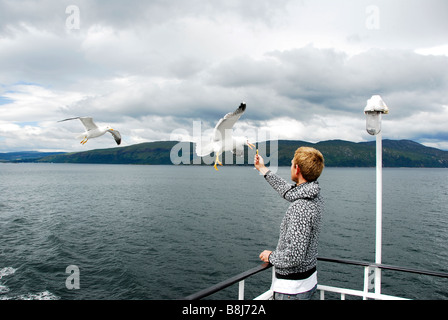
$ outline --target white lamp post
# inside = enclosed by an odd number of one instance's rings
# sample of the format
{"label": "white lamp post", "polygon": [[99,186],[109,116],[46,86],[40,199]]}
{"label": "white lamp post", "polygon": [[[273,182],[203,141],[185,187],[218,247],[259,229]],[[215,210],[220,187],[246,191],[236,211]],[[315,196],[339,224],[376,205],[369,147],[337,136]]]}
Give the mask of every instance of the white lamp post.
{"label": "white lamp post", "polygon": [[[388,114],[389,111],[387,106],[379,95],[375,95],[367,101],[367,105],[364,110],[366,117],[366,130],[371,135],[376,135],[376,238],[375,261],[376,264],[381,264],[382,251],[382,143],[381,122],[382,114]],[[377,267],[375,270],[375,293],[380,294],[381,292],[381,270]]]}

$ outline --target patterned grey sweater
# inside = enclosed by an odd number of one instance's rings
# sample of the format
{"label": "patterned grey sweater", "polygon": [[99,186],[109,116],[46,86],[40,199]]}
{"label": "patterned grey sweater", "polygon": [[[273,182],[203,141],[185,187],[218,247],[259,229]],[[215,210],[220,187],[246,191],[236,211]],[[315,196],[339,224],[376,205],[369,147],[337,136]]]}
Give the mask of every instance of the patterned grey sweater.
{"label": "patterned grey sweater", "polygon": [[318,249],[318,242],[323,206],[323,202],[320,193],[320,187],[317,181],[304,183],[298,186],[288,183],[283,179],[270,171],[264,176],[267,181],[283,198],[292,203],[289,207],[282,221],[280,228],[280,234],[277,248],[270,254],[269,259],[270,263],[275,266],[276,272],[280,275],[289,275],[308,271],[316,266]]}

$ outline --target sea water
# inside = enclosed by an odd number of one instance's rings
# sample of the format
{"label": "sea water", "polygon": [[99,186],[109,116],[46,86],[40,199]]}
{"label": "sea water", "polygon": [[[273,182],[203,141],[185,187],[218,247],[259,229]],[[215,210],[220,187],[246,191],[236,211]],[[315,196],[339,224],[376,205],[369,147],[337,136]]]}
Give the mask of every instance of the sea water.
{"label": "sea water", "polygon": [[[289,203],[282,199],[252,167],[222,166],[218,172],[209,166],[155,166],[64,164],[0,164],[0,299],[178,299],[208,287],[260,264],[259,253],[265,249],[274,250],[277,243],[280,223]],[[413,268],[448,272],[448,169],[396,169],[384,168],[383,173],[383,263]],[[319,180],[326,205],[319,246],[319,255],[325,257],[375,262],[375,168],[326,168]],[[414,299],[448,299],[448,279],[386,271],[382,271],[382,293]],[[362,290],[364,272],[362,267],[318,262],[318,283]],[[246,298],[252,298],[269,289],[272,272],[265,271],[246,281]],[[210,299],[236,299],[238,289],[234,286],[214,295]],[[281,167],[276,173],[290,181],[290,169]],[[78,274],[67,272],[69,266],[78,267]],[[71,281],[76,275],[79,285],[74,287]]]}

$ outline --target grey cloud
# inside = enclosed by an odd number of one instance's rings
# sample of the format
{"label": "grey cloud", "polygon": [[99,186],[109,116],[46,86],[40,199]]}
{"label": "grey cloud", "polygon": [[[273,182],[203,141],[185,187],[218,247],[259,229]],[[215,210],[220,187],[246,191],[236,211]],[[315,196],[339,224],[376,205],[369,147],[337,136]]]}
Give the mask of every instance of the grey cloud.
{"label": "grey cloud", "polygon": [[367,99],[374,94],[380,94],[390,104],[394,118],[405,118],[411,113],[424,110],[437,112],[443,105],[448,105],[448,57],[423,56],[403,51],[394,51],[372,50],[352,57],[332,49],[319,49],[309,46],[304,48],[283,52],[274,52],[262,59],[254,59],[246,56],[232,59],[202,70],[200,75],[194,75],[186,79],[172,79],[159,84],[149,77],[138,78],[130,85],[106,94],[92,97],[79,103],[76,108],[96,110],[101,113],[106,109],[117,115],[124,114],[138,118],[149,114],[215,121],[228,112],[241,101],[245,100],[248,105],[247,120],[264,120],[282,116],[287,117],[295,116],[299,111],[301,119],[308,119],[318,114],[357,115],[361,114]]}
{"label": "grey cloud", "polygon": [[2,71],[0,75],[0,82],[10,84],[19,81],[24,81],[61,87],[71,83],[76,82],[83,77],[103,77],[110,73],[105,71],[101,65],[95,64],[90,61],[86,60],[85,56],[79,51],[79,43],[75,40],[57,38],[51,35],[45,34],[29,34],[25,32],[19,32],[17,41],[11,42],[5,41],[0,52],[0,67]]}
{"label": "grey cloud", "polygon": [[209,79],[208,79],[211,84],[215,84],[230,88],[243,86],[247,87],[252,86],[262,86],[271,84],[277,80],[278,72],[278,68],[274,60],[265,59],[261,60],[256,60],[248,56],[243,56],[241,57],[236,57],[226,61],[224,61],[208,70]]}
{"label": "grey cloud", "polygon": [[11,37],[14,37],[13,29],[19,29],[26,30],[26,24],[43,30],[49,30],[63,32],[64,30],[66,16],[64,11],[69,4],[69,1],[55,1],[49,0],[35,1],[27,0],[29,1],[0,0],[0,35]]}
{"label": "grey cloud", "polygon": [[395,41],[398,43],[408,43],[413,45],[417,44],[421,46],[432,46],[447,42],[445,35],[448,28],[448,21],[447,17],[448,7],[448,2],[443,0],[431,0],[427,1],[411,0],[404,0],[392,1],[382,0],[375,3],[380,10],[380,17],[381,21],[380,34],[377,40],[379,44],[382,41]]}
{"label": "grey cloud", "polygon": [[[345,32],[347,41],[353,43],[367,43],[376,47],[385,47],[397,49],[412,50],[418,47],[430,47],[446,43],[446,30],[448,30],[448,21],[446,14],[448,10],[448,2],[444,0],[430,0],[426,1],[416,0],[378,0],[374,1],[368,0],[340,0],[336,1],[316,0],[306,0],[303,7],[310,16],[309,25],[306,31],[311,32],[318,29],[318,33],[332,34],[332,31],[339,30]],[[373,28],[368,25],[372,17],[377,25]],[[322,17],[314,23],[313,21],[316,17]]]}
{"label": "grey cloud", "polygon": [[270,24],[278,15],[283,13],[286,5],[291,0],[281,0],[273,2],[269,0],[249,0],[245,1],[233,0],[223,0],[205,1],[201,0],[183,1],[155,0],[148,1],[136,0],[110,0],[106,1],[96,0],[42,0],[38,1],[26,0],[0,0],[0,32],[10,36],[9,27],[19,27],[24,23],[42,29],[60,34],[64,32],[65,21],[68,16],[65,10],[70,5],[76,5],[80,10],[82,28],[86,29],[94,25],[100,25],[111,26],[118,29],[123,28],[134,28],[138,25],[144,25],[149,27],[182,17],[201,18],[205,17],[218,20],[228,16],[238,17],[242,22],[246,21],[251,24],[255,21],[265,24]]}
{"label": "grey cloud", "polygon": [[160,83],[151,78],[141,77],[132,80],[129,84],[117,87],[112,91],[99,95],[86,96],[86,98],[68,107],[67,112],[74,115],[94,113],[99,115],[103,114],[111,119],[118,119],[124,115],[135,118],[141,118],[149,115],[153,115],[162,117],[169,116],[180,118],[201,119],[206,121],[210,119],[217,119],[236,108],[244,98],[237,93],[228,92],[225,88],[216,87],[192,80],[167,80]]}
{"label": "grey cloud", "polygon": [[[392,103],[398,106],[404,114],[425,108],[429,110],[448,104],[448,57],[434,56],[422,56],[411,52],[403,51],[372,50],[350,57],[346,54],[332,49],[319,49],[309,46],[304,48],[283,52],[272,52],[269,57],[275,57],[276,61],[269,59],[259,61],[248,59],[235,59],[225,62],[218,68],[213,69],[214,74],[212,78],[224,86],[236,86],[249,87],[257,84],[261,88],[273,88],[276,94],[291,99],[291,106],[296,100],[297,106],[312,107],[312,112],[335,112],[339,110],[350,113],[359,112],[360,104],[367,98],[374,94],[380,94],[390,97]],[[281,112],[282,108],[275,107],[277,112]],[[288,107],[285,112],[291,111]]]}
{"label": "grey cloud", "polygon": [[[169,1],[70,1],[22,1],[19,6],[16,1],[0,0],[0,41],[2,48],[0,52],[0,66],[3,71],[0,79],[1,83],[13,83],[24,79],[44,85],[59,86],[71,85],[86,78],[95,78],[99,81],[112,77],[127,75],[144,75],[152,77],[178,78],[182,79],[191,77],[199,73],[211,63],[218,59],[222,48],[231,52],[221,40],[222,35],[206,29],[211,24],[220,32],[229,22],[246,24],[250,26],[256,21],[267,23],[280,12],[282,7],[287,1],[273,3],[267,0],[259,1],[191,1],[187,2]],[[76,5],[80,8],[81,24],[80,30],[69,32],[65,29],[65,20],[68,16],[65,12],[67,5]],[[227,40],[232,35],[226,34]]]}

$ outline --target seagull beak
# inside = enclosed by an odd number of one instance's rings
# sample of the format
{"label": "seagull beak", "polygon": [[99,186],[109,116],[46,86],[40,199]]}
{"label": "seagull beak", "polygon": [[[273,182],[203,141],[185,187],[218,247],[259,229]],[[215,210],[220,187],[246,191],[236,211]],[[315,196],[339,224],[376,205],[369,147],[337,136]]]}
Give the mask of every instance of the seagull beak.
{"label": "seagull beak", "polygon": [[248,140],[247,142],[246,142],[249,148],[251,149],[255,148],[255,145],[250,143]]}

